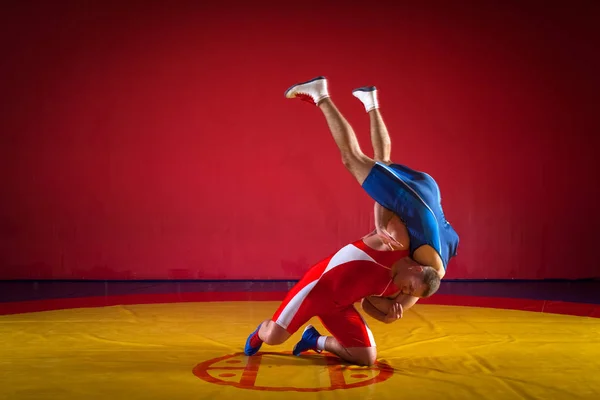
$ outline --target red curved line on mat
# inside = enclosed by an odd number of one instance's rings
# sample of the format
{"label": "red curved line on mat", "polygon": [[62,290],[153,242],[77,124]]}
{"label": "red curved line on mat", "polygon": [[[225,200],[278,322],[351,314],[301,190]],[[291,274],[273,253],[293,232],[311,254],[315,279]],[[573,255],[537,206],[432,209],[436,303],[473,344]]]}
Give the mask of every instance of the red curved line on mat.
{"label": "red curved line on mat", "polygon": [[[341,389],[348,389],[371,385],[382,382],[390,378],[393,374],[393,368],[387,364],[377,361],[374,367],[368,368],[377,370],[378,374],[370,379],[349,384],[344,383],[343,378],[336,381],[332,380],[331,385],[327,386],[310,388],[302,387],[303,388],[288,386],[275,387],[269,386],[258,386],[254,384],[257,376],[263,354],[287,354],[288,352],[279,353],[269,352],[260,352],[252,357],[248,357],[248,363],[242,376],[240,382],[226,381],[221,380],[210,375],[207,371],[211,370],[213,365],[226,359],[238,356],[246,357],[243,353],[239,353],[231,354],[208,360],[196,365],[192,372],[195,376],[210,383],[231,386],[243,389],[280,392],[284,391],[307,392],[312,392],[329,391]],[[341,362],[338,358],[326,355],[321,358],[329,368],[337,368],[341,375]],[[213,369],[221,369],[221,367],[217,367]]]}
{"label": "red curved line on mat", "polygon": [[[167,303],[222,301],[281,301],[284,297],[286,292],[200,292],[196,293],[142,294],[70,298],[0,303],[0,315],[14,314],[76,308],[101,307],[120,305]],[[421,299],[418,304],[428,304],[495,308],[591,317],[600,318],[600,305],[594,304],[525,299],[469,296],[447,295],[438,294],[426,299]]]}

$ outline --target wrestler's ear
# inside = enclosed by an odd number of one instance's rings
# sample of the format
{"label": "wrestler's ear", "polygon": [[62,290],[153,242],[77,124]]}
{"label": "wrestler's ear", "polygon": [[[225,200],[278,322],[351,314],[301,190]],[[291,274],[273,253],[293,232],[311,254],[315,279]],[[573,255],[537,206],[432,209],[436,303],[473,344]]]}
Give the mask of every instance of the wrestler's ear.
{"label": "wrestler's ear", "polygon": [[411,270],[411,271],[419,273],[423,272],[424,269],[423,266],[419,265],[413,265],[408,268]]}

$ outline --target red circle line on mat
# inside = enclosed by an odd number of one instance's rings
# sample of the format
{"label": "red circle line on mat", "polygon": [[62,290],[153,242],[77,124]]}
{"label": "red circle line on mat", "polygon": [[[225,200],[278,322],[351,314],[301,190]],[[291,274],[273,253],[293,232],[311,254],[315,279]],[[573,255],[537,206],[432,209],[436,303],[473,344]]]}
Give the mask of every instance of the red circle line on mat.
{"label": "red circle line on mat", "polygon": [[[347,368],[339,358],[327,355],[323,356],[316,355],[307,362],[306,368],[316,365],[326,365],[329,373],[330,381],[330,386],[316,387],[270,386],[255,385],[262,364],[264,355],[281,355],[293,357],[290,353],[260,352],[251,357],[247,357],[242,353],[234,353],[202,362],[193,369],[193,374],[204,381],[214,384],[232,386],[243,389],[263,391],[282,391],[313,392],[349,389],[377,384],[387,380],[393,375],[393,368],[383,362],[378,362],[367,369],[377,373],[374,377],[359,382],[347,383],[343,373]],[[242,373],[239,382],[227,381],[216,378],[209,373],[210,370],[236,369]],[[248,359],[245,367],[219,367],[215,364],[236,357],[243,357]],[[368,378],[367,374],[354,374],[353,378]]]}

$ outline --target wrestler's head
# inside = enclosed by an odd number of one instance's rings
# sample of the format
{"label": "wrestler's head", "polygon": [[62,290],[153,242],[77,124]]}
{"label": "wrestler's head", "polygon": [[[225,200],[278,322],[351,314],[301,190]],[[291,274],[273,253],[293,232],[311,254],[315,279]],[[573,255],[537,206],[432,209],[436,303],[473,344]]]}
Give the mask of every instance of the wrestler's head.
{"label": "wrestler's head", "polygon": [[396,262],[393,267],[394,271],[394,284],[405,294],[421,298],[425,298],[431,296],[439,289],[440,283],[440,278],[436,270],[428,266],[422,266],[410,258],[406,257]]}

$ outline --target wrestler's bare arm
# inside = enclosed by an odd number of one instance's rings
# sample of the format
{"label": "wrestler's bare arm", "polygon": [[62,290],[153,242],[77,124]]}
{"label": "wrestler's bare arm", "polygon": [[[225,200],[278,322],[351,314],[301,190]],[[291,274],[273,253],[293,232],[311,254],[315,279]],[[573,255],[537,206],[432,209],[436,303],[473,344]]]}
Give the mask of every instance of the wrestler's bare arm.
{"label": "wrestler's bare arm", "polygon": [[415,304],[416,304],[419,299],[418,297],[413,296],[409,295],[399,294],[394,301],[400,304],[404,310],[406,310],[413,306]]}
{"label": "wrestler's bare arm", "polygon": [[412,256],[413,260],[420,264],[424,266],[430,266],[436,270],[441,280],[445,274],[445,269],[441,258],[437,252],[434,248],[428,245],[423,245],[415,250]]}
{"label": "wrestler's bare arm", "polygon": [[385,313],[381,311],[372,304],[367,298],[363,298],[361,302],[361,306],[364,312],[373,318],[379,321],[384,322],[385,322],[385,317],[387,313],[388,312]]}
{"label": "wrestler's bare arm", "polygon": [[402,306],[394,300],[377,296],[370,296],[361,300],[361,305],[364,311],[373,318],[385,323],[390,323],[402,318],[403,310]]}
{"label": "wrestler's bare arm", "polygon": [[393,211],[390,210],[380,205],[379,203],[375,202],[374,207],[374,212],[375,226],[378,230],[386,228],[389,222],[394,215]]}
{"label": "wrestler's bare arm", "polygon": [[[408,309],[418,302],[419,298],[411,295],[398,294],[395,298],[386,298],[378,296],[369,296],[361,301],[361,306],[366,313],[372,317],[382,322],[389,323],[401,318],[403,311]],[[399,312],[400,316],[391,320],[390,321],[389,316],[394,314],[394,309],[393,311],[394,304],[399,304],[400,308]]]}
{"label": "wrestler's bare arm", "polygon": [[404,246],[400,243],[398,239],[388,232],[388,225],[390,221],[394,216],[394,212],[382,206],[376,202],[374,206],[374,219],[375,223],[376,231],[378,235],[385,245],[388,246],[389,250],[401,250]]}

